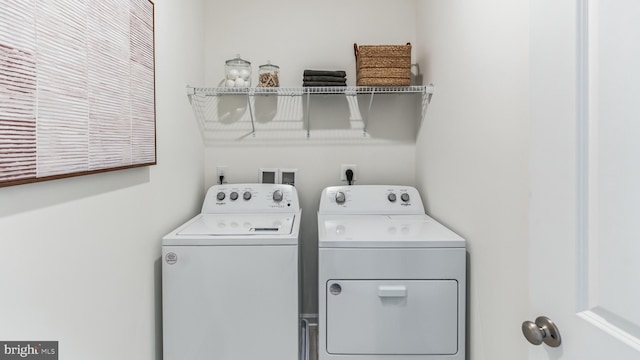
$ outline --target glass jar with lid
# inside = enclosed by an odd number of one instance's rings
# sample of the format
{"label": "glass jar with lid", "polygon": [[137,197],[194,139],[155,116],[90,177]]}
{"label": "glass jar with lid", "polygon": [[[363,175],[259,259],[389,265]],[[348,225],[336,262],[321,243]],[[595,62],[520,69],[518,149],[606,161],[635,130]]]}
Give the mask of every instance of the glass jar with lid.
{"label": "glass jar with lid", "polygon": [[258,87],[279,87],[279,81],[278,76],[279,70],[279,66],[273,64],[269,61],[267,61],[267,64],[261,65],[259,67],[259,80]]}
{"label": "glass jar with lid", "polygon": [[225,66],[225,87],[251,87],[251,63],[248,61],[241,58],[240,59],[240,55],[236,55],[236,58],[232,59],[226,61]]}

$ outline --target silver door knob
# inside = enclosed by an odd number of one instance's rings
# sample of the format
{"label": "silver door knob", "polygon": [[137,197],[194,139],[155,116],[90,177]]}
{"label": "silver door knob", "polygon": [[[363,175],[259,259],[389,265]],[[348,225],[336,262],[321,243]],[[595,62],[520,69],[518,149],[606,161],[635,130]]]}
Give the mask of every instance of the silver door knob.
{"label": "silver door knob", "polygon": [[561,339],[559,331],[556,325],[548,318],[544,316],[536,317],[535,323],[530,321],[526,321],[522,323],[522,331],[526,339],[533,345],[539,345],[544,342],[547,345],[551,347],[558,347],[561,343]]}

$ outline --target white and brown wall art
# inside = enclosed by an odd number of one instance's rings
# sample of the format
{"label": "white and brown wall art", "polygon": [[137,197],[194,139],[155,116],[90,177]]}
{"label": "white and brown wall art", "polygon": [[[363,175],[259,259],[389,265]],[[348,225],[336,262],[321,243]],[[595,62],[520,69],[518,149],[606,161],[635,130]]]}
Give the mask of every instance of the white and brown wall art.
{"label": "white and brown wall art", "polygon": [[153,1],[143,0],[0,0],[0,187],[131,167],[153,165],[156,161],[154,68]]}

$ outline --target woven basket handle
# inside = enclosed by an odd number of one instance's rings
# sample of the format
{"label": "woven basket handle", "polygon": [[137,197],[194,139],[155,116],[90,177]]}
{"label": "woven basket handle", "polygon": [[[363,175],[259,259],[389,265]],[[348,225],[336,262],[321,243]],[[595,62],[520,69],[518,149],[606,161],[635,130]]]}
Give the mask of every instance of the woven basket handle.
{"label": "woven basket handle", "polygon": [[[357,61],[358,55],[358,47],[357,43],[354,43],[354,54]],[[411,43],[409,42],[407,42],[406,45],[411,45]]]}

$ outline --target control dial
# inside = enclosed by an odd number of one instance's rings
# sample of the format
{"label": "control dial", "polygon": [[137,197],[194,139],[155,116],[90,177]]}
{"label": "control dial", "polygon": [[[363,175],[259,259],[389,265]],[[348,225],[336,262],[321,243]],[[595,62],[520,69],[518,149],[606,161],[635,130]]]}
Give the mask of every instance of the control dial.
{"label": "control dial", "polygon": [[225,193],[223,192],[218,192],[216,196],[217,200],[221,201],[225,199]]}
{"label": "control dial", "polygon": [[246,200],[250,200],[252,196],[251,193],[252,192],[246,191],[243,194],[243,199]]}
{"label": "control dial", "polygon": [[394,193],[390,193],[389,195],[388,193],[388,200],[391,202],[395,202],[397,198],[395,194]]}
{"label": "control dial", "polygon": [[408,202],[410,199],[410,197],[408,193],[405,193],[401,194],[401,200],[404,202]]}
{"label": "control dial", "polygon": [[230,199],[234,201],[238,199],[238,193],[234,191],[230,193]]}
{"label": "control dial", "polygon": [[346,197],[344,193],[340,191],[338,191],[335,196],[336,203],[338,204],[342,204],[346,201]]}
{"label": "control dial", "polygon": [[283,197],[282,191],[280,190],[275,190],[273,194],[273,199],[275,202],[279,202],[282,201]]}

